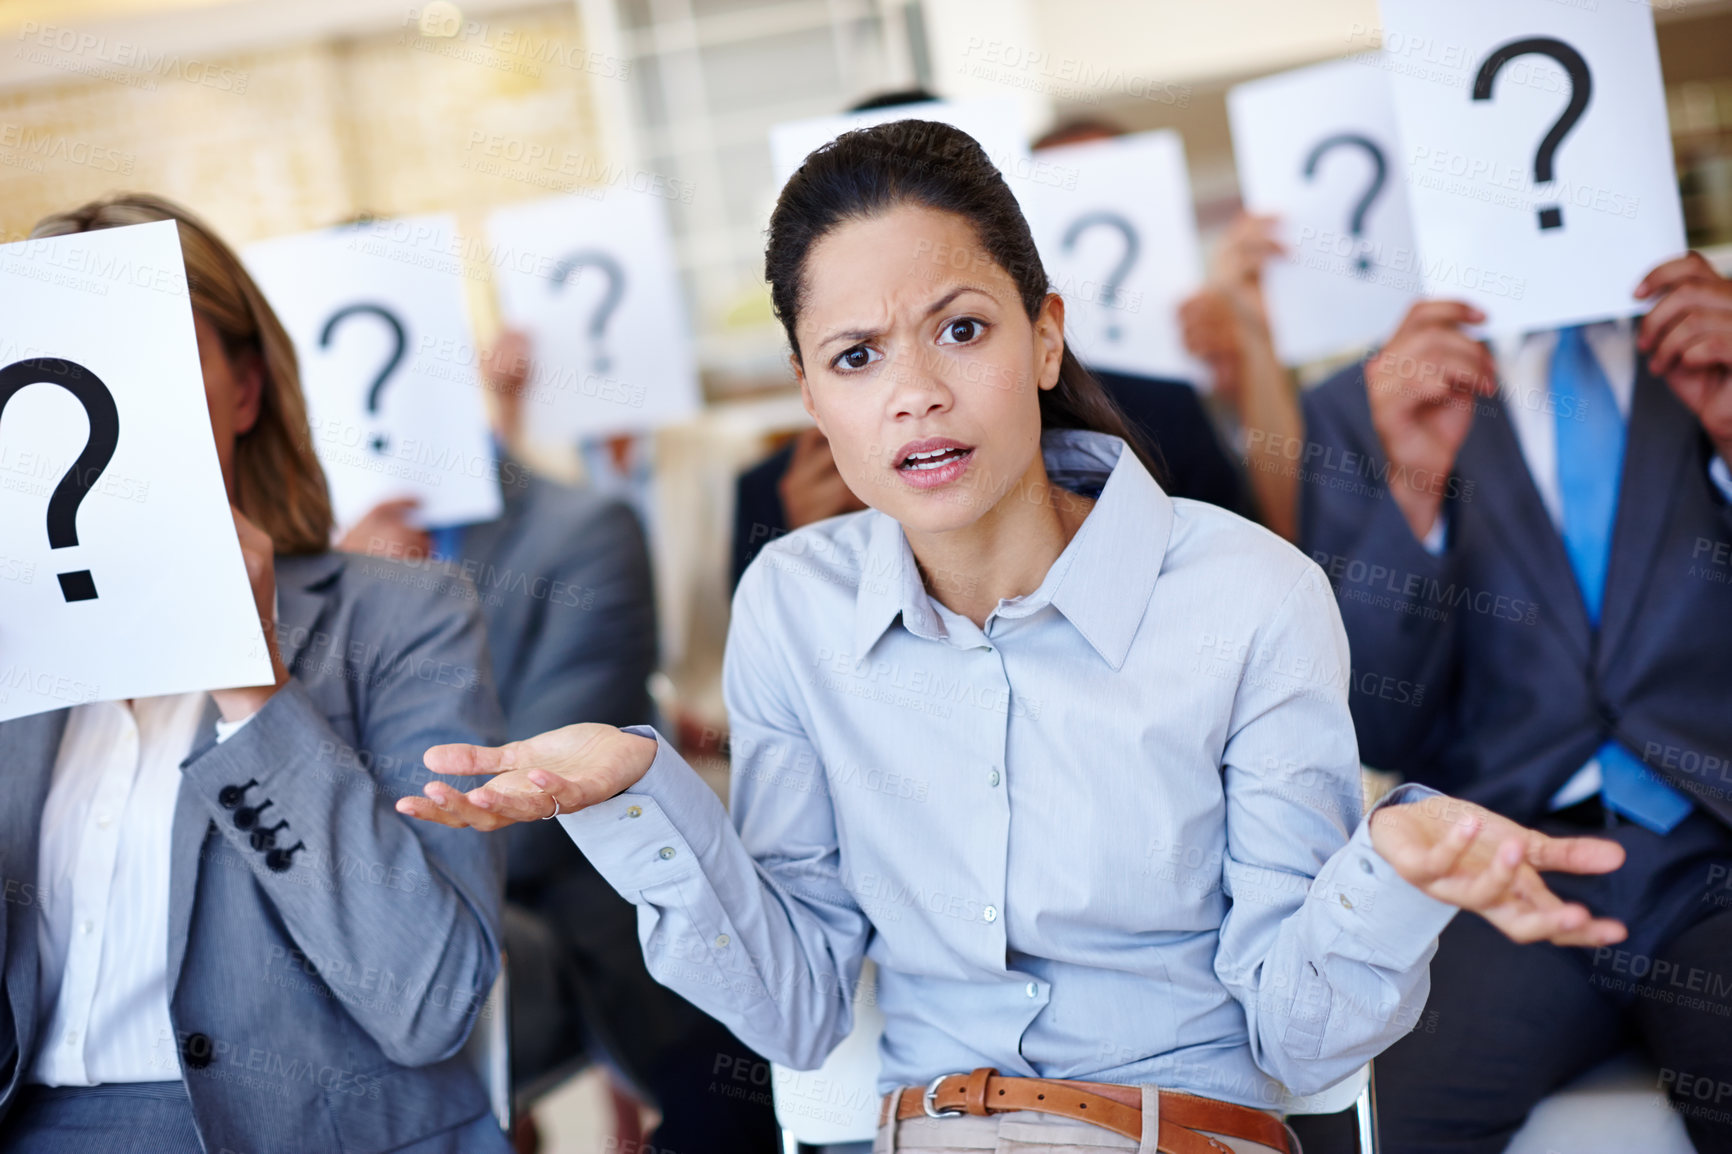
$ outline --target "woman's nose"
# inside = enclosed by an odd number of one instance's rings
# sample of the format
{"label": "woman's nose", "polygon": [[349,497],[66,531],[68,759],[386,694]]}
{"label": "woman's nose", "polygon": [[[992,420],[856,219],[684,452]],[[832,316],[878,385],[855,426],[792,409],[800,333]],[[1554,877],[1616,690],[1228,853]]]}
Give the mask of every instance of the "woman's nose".
{"label": "woman's nose", "polygon": [[890,368],[896,382],[892,391],[892,415],[899,418],[905,417],[920,418],[947,407],[951,399],[951,391],[940,370],[940,366],[928,358],[918,355],[900,360]]}

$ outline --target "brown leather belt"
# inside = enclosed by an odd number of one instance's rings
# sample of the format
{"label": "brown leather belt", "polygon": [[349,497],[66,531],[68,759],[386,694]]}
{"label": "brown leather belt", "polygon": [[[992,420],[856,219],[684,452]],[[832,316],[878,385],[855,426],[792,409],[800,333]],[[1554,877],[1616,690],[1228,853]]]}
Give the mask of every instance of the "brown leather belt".
{"label": "brown leather belt", "polygon": [[[1140,1087],[1079,1081],[1000,1076],[993,1068],[980,1068],[967,1075],[957,1074],[938,1078],[928,1087],[909,1086],[886,1095],[880,1121],[887,1121],[892,1110],[897,1121],[928,1116],[976,1115],[1026,1110],[1088,1122],[1140,1142],[1143,1134],[1142,1093]],[[1291,1154],[1287,1128],[1282,1121],[1262,1111],[1196,1095],[1164,1090],[1159,1091],[1159,1130],[1156,1149],[1162,1154],[1233,1154],[1226,1146],[1208,1136],[1213,1133],[1265,1145],[1284,1154]]]}

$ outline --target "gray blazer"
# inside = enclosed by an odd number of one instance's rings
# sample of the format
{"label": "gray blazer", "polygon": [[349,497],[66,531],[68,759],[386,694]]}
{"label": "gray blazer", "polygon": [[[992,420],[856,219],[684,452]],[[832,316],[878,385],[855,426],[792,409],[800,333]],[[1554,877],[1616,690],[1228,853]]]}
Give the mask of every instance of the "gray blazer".
{"label": "gray blazer", "polygon": [[[393,801],[429,780],[420,758],[429,745],[450,741],[495,742],[503,732],[472,589],[445,572],[373,561],[363,573],[354,558],[328,553],[276,559],[280,651],[294,678],[229,741],[215,745],[213,704],[183,770],[174,820],[168,971],[173,1038],[162,1041],[164,1075],[185,1080],[205,1150],[262,1154],[406,1149],[422,1153],[508,1150],[479,1081],[457,1055],[498,971],[503,848],[497,839],[414,821],[394,813]],[[0,848],[9,896],[0,925],[5,994],[0,1001],[0,1113],[12,1103],[38,1042],[36,862],[41,814],[67,715],[63,710],[0,724]],[[235,822],[240,809],[266,801],[259,827],[288,821],[263,852]],[[223,805],[225,789],[243,786],[240,805]]]}
{"label": "gray blazer", "polygon": [[1301,511],[1301,544],[1333,580],[1353,653],[1351,704],[1364,759],[1531,824],[1545,813],[1548,801],[1605,740],[1613,737],[1724,825],[1732,825],[1732,590],[1728,582],[1732,513],[1707,474],[1712,450],[1699,424],[1665,384],[1640,367],[1636,378],[1601,626],[1592,629],[1564,547],[1533,483],[1504,406],[1496,396],[1481,402],[1448,484],[1449,543],[1442,556],[1432,556],[1416,540],[1386,490],[1387,461],[1371,421],[1362,368],[1349,369],[1304,396],[1307,442]]}

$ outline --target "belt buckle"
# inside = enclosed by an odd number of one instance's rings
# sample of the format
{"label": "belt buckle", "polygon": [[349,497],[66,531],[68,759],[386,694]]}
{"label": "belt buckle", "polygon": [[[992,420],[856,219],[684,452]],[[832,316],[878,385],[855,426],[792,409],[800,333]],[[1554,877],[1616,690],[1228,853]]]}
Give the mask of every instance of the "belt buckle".
{"label": "belt buckle", "polygon": [[964,1115],[964,1110],[954,1108],[939,1110],[935,1107],[935,1097],[939,1084],[948,1077],[961,1075],[941,1074],[932,1080],[924,1092],[922,1099],[922,1106],[927,1116],[934,1118],[941,1118]]}

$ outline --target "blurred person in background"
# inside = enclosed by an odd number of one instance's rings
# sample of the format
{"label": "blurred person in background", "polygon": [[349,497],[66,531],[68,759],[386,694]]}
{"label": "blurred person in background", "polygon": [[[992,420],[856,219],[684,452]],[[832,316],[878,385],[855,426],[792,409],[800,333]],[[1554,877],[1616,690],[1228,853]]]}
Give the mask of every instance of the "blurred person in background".
{"label": "blurred person in background", "polygon": [[[503,515],[490,522],[423,530],[412,526],[413,501],[378,505],[341,539],[339,548],[386,557],[431,557],[454,567],[477,586],[508,736],[514,740],[586,719],[624,727],[658,720],[646,685],[659,660],[653,571],[639,517],[623,500],[540,477],[509,450],[518,438],[533,359],[524,333],[504,331],[483,362],[504,503]],[[505,941],[510,973],[513,1083],[525,1105],[594,1060],[610,1067],[617,1139],[640,1141],[635,1096],[661,1109],[663,1120],[652,1139],[658,1149],[747,1154],[769,1149],[777,1139],[772,1109],[760,1096],[717,1093],[715,1069],[751,1069],[763,1063],[721,1025],[649,975],[638,943],[636,909],[616,893],[557,825],[517,825],[508,835]],[[518,1149],[536,1149],[533,1117],[526,1109],[519,1120]]]}
{"label": "blurred person in background", "polygon": [[[1247,512],[1242,484],[1222,447],[1194,386],[1188,383],[1099,370],[1093,374],[1129,421],[1133,435],[1141,439],[1159,470],[1159,479],[1170,495],[1203,500],[1237,512]],[[737,486],[732,579],[736,587],[747,565],[766,543],[793,529],[866,506],[843,482],[822,432],[814,428],[806,430],[741,476]],[[1123,133],[1117,126],[1101,120],[1076,120],[1057,127],[1035,142],[1035,151],[1111,138]],[[922,89],[876,97],[850,108],[851,113],[939,99]]]}
{"label": "blurred person in background", "polygon": [[[313,454],[292,344],[234,252],[185,210],[150,195],[117,195],[41,221],[32,235],[42,238],[169,219],[178,225],[213,436],[274,675],[273,684],[136,700],[95,702],[0,724],[0,818],[7,875],[41,900],[6,902],[3,919],[5,997],[0,997],[0,1148],[43,1154],[154,1151],[396,1150],[440,1154],[509,1150],[479,1079],[460,1052],[499,971],[504,845],[402,819],[391,803],[427,780],[418,760],[428,744],[503,734],[472,590],[457,578],[429,587],[400,564],[363,565],[328,548],[332,520],[323,474]],[[456,685],[419,675],[427,667],[455,671]]]}
{"label": "blurred person in background", "polygon": [[1210,413],[1222,435],[1243,466],[1257,520],[1289,541],[1297,541],[1298,481],[1296,467],[1281,451],[1303,435],[1297,387],[1276,355],[1262,291],[1262,265],[1285,251],[1275,237],[1277,218],[1240,213],[1223,235],[1211,263],[1207,284],[1180,305],[1179,319],[1186,350],[1209,365],[1214,387],[1208,395]]}
{"label": "blurred person in background", "polygon": [[1698,1152],[1732,1152],[1732,1114],[1704,1103],[1699,1088],[1732,1084],[1732,630],[1732,474],[1732,285],[1696,253],[1657,266],[1635,290],[1648,315],[1479,341],[1466,331],[1486,318],[1470,305],[1441,299],[1417,303],[1379,353],[1303,395],[1308,458],[1322,462],[1302,484],[1301,543],[1333,579],[1354,658],[1351,705],[1366,762],[1471,800],[1557,837],[1592,832],[1622,845],[1627,863],[1613,875],[1559,878],[1559,893],[1626,922],[1631,938],[1618,948],[1514,947],[1481,918],[1459,918],[1441,935],[1426,1028],[1408,1035],[1377,1061],[1384,1142],[1404,1154],[1501,1151],[1539,1100],[1635,1041],[1655,1062]]}
{"label": "blurred person in background", "polygon": [[[499,775],[467,794],[433,783],[398,808],[428,821],[490,829],[554,816],[638,912],[651,969],[779,1063],[816,1067],[851,1030],[853,988],[868,955],[879,967],[881,1149],[1215,1149],[1204,1134],[1228,1134],[1238,1153],[1293,1150],[1277,1112],[1285,1095],[1338,1083],[1405,1031],[1426,996],[1426,962],[1457,906],[1479,910],[1517,940],[1615,943],[1623,929],[1549,893],[1538,870],[1612,870],[1618,847],[1586,838],[1550,839],[1416,785],[1403,786],[1362,819],[1358,757],[1342,679],[1347,647],[1324,574],[1290,545],[1230,512],[1164,494],[1112,401],[1064,345],[1064,316],[1014,196],[977,143],[950,126],[907,120],[847,134],[812,154],[779,197],[765,263],[807,409],[830,439],[844,480],[874,508],[807,528],[765,547],[737,592],[723,676],[732,737],[731,811],[652,728],[581,724],[494,749],[450,745],[426,754],[442,771]],[[920,253],[961,251],[974,259],[928,268]]]}

